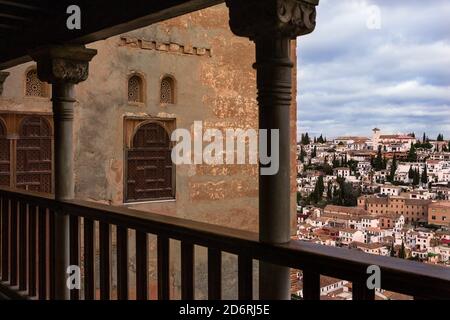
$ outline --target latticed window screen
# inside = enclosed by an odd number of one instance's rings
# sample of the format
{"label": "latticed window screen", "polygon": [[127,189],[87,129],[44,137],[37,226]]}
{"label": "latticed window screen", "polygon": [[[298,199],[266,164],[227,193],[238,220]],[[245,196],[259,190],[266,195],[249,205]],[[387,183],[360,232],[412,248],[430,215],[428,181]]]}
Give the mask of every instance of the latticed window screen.
{"label": "latticed window screen", "polygon": [[161,103],[168,104],[173,104],[174,102],[174,83],[172,79],[168,77],[165,78],[161,80],[161,95],[160,100],[161,98]]}
{"label": "latticed window screen", "polygon": [[128,101],[131,102],[143,102],[143,94],[142,81],[140,77],[138,76],[131,76],[128,82]]}
{"label": "latticed window screen", "polygon": [[0,117],[0,186],[10,186],[10,142],[7,138],[7,134],[6,127],[2,119]]}
{"label": "latticed window screen", "polygon": [[46,97],[47,93],[45,83],[39,80],[37,73],[37,70],[30,70],[26,75],[26,96]]}

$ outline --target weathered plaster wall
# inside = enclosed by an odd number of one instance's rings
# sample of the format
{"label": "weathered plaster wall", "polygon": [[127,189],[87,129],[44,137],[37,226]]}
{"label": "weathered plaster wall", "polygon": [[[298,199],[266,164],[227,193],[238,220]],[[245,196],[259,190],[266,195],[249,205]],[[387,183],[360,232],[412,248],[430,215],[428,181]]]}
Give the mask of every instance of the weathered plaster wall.
{"label": "weathered plaster wall", "polygon": [[[92,63],[89,80],[78,87],[80,106],[77,110],[77,142],[80,152],[76,155],[77,175],[77,195],[84,198],[121,204],[123,200],[123,116],[144,114],[156,117],[176,118],[176,127],[192,130],[193,121],[202,120],[205,127],[226,128],[257,128],[256,81],[252,64],[254,60],[254,45],[246,39],[233,36],[228,27],[228,13],[225,6],[217,6],[128,33],[120,37],[115,37],[91,45],[100,51]],[[257,219],[257,166],[231,166],[183,165],[176,168],[176,202],[139,205],[134,207],[192,219],[256,231],[258,226]],[[129,105],[127,101],[127,76],[133,72],[138,72],[144,76],[146,84],[145,106]],[[161,106],[159,102],[159,81],[166,73],[176,78],[176,105]],[[201,48],[203,54],[198,56],[196,48]],[[98,169],[93,173],[92,166]]]}
{"label": "weathered plaster wall", "polygon": [[[255,60],[253,43],[246,39],[234,36],[228,28],[228,11],[224,4],[160,23],[119,36],[91,44],[98,52],[90,67],[90,75],[87,81],[77,86],[77,103],[75,107],[75,155],[76,195],[80,198],[120,205],[124,202],[124,116],[145,116],[176,119],[176,127],[191,129],[194,121],[201,120],[206,128],[257,128],[256,77],[252,65]],[[257,208],[258,184],[257,169],[255,165],[184,165],[176,167],[176,201],[172,203],[152,203],[135,206],[139,208],[254,231],[258,229]],[[0,110],[51,112],[51,103],[49,98],[24,97],[25,73],[34,63],[28,63],[8,70],[11,74],[6,81],[3,95],[0,99]],[[144,76],[146,91],[144,104],[129,104],[127,100],[127,79],[134,71]],[[159,82],[164,75],[172,75],[176,80],[176,104],[161,106],[159,100]],[[292,110],[292,164],[295,160],[296,110],[294,100]],[[292,165],[292,212],[295,213],[295,166]],[[295,56],[295,44],[292,51]]]}
{"label": "weathered plaster wall", "polygon": [[[251,65],[255,62],[254,44],[248,40],[234,36],[228,27],[228,12],[225,5],[219,5],[89,45],[99,51],[90,66],[90,75],[87,81],[76,87],[78,101],[75,107],[75,153],[76,197],[121,206],[124,200],[124,117],[129,116],[154,117],[176,119],[176,127],[192,130],[193,121],[202,120],[206,128],[240,128],[245,129],[258,127],[258,113],[256,99],[256,74]],[[176,168],[176,201],[133,205],[134,208],[242,229],[258,231],[258,171],[256,165],[209,166],[205,165],[183,165]],[[8,70],[12,73],[6,81],[4,93],[0,100],[0,110],[52,111],[49,98],[24,98],[24,73],[32,64],[27,64]],[[294,67],[293,73],[294,89],[291,113],[292,149],[291,211],[293,226],[295,222],[296,176],[295,156],[296,152],[296,72]],[[127,100],[127,79],[135,71],[145,78],[145,104],[129,104]],[[176,104],[162,106],[159,101],[160,80],[165,75],[172,75],[176,80]],[[228,285],[224,290],[225,297],[234,297],[236,292],[236,257],[227,256],[223,276]],[[179,295],[179,247],[174,245],[172,269],[173,294]],[[206,268],[204,256],[198,257],[197,286],[203,287],[202,280],[206,273],[200,271]],[[151,278],[154,279],[156,265],[151,262],[150,269]],[[295,63],[296,42],[293,42],[292,55]],[[197,297],[204,297],[204,290],[200,290]],[[130,265],[135,261],[132,255]]]}
{"label": "weathered plaster wall", "polygon": [[3,111],[26,112],[41,112],[47,113],[52,111],[50,98],[51,88],[49,91],[49,97],[44,98],[36,97],[29,97],[25,96],[25,88],[26,80],[25,75],[31,68],[35,67],[35,63],[30,62],[7,70],[10,74],[5,80],[3,93],[0,97],[0,110]]}

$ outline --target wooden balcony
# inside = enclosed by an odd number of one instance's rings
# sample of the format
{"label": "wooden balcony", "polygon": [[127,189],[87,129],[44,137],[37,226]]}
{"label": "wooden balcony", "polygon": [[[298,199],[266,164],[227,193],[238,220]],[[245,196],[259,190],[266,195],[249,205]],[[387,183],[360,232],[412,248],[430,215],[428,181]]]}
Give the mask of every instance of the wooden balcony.
{"label": "wooden balcony", "polygon": [[[354,300],[374,300],[375,292],[366,287],[368,265],[378,265],[381,270],[381,288],[408,295],[418,299],[450,299],[450,269],[394,258],[371,255],[356,251],[295,241],[282,245],[270,245],[259,242],[257,234],[228,228],[116,207],[81,201],[56,201],[50,197],[4,188],[0,190],[1,208],[1,247],[0,253],[1,275],[0,292],[12,298],[37,299],[54,299],[54,285],[56,277],[68,277],[54,272],[56,243],[53,239],[55,221],[62,213],[70,216],[70,247],[68,251],[71,265],[79,265],[82,261],[83,294],[78,290],[71,290],[71,299],[97,299],[107,300],[112,298],[112,260],[117,262],[117,299],[129,299],[129,287],[136,287],[136,299],[145,300],[149,298],[148,258],[149,252],[148,235],[157,235],[157,299],[171,299],[169,285],[170,239],[181,241],[181,299],[194,299],[195,247],[206,247],[208,254],[208,299],[221,300],[222,266],[222,253],[230,253],[238,256],[238,298],[244,300],[253,299],[253,261],[261,261],[302,270],[304,275],[304,298],[308,300],[320,299],[320,274],[351,281]],[[131,284],[128,270],[129,230],[135,230],[136,252],[136,282]],[[112,251],[112,233],[117,247],[116,253]],[[98,255],[95,244],[97,229],[99,245]],[[97,259],[100,267],[97,271],[94,266]],[[99,278],[99,286],[95,280]]]}

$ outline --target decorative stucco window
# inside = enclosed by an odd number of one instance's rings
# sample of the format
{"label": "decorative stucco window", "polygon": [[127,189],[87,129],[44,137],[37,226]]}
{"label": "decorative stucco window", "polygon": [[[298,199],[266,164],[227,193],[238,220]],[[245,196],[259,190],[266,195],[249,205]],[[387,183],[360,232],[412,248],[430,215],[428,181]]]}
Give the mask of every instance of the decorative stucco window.
{"label": "decorative stucco window", "polygon": [[143,103],[144,101],[144,95],[143,82],[142,78],[138,75],[134,75],[129,78],[128,83],[128,101],[134,103]]}
{"label": "decorative stucco window", "polygon": [[160,99],[161,104],[174,104],[175,102],[175,87],[173,78],[166,76],[161,80]]}
{"label": "decorative stucco window", "polygon": [[26,81],[25,88],[26,86],[25,94],[26,96],[35,97],[48,97],[48,92],[47,85],[38,78],[37,71],[36,69],[31,69],[33,70],[29,70],[26,74]]}

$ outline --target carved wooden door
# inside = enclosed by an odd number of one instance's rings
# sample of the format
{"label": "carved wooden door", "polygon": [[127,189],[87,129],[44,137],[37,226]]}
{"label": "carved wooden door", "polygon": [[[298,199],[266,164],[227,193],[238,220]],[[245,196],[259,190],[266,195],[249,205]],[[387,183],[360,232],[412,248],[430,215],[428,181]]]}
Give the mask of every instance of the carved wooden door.
{"label": "carved wooden door", "polygon": [[173,198],[173,183],[170,139],[165,129],[160,125],[156,123],[147,123],[139,128],[134,135],[131,148],[127,150],[127,168],[126,191],[126,201],[138,201],[168,199]]}
{"label": "carved wooden door", "polygon": [[47,121],[41,117],[34,116],[23,119],[20,128],[16,151],[17,158],[16,161],[16,187],[27,190],[46,193],[52,193],[52,139],[51,128]]}
{"label": "carved wooden door", "polygon": [[7,131],[4,123],[0,118],[0,186],[5,186],[10,187],[10,142],[7,138]]}

